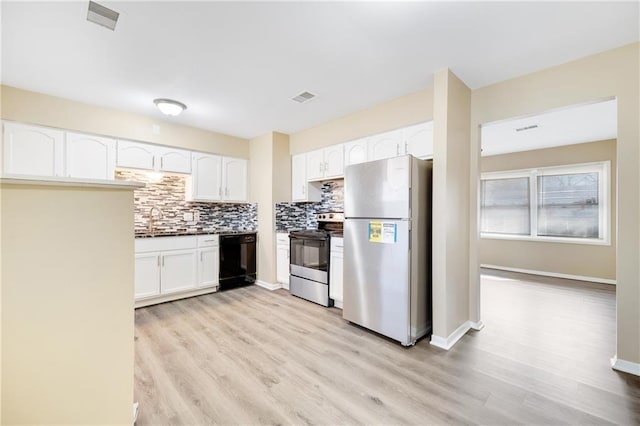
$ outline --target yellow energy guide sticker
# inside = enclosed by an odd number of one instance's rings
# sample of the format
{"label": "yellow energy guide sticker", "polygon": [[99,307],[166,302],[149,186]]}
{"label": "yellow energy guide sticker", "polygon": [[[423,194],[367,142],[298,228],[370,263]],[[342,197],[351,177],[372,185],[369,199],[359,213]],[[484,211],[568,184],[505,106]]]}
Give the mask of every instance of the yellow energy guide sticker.
{"label": "yellow energy guide sticker", "polygon": [[395,223],[383,222],[369,222],[369,242],[393,244],[397,242],[397,226]]}

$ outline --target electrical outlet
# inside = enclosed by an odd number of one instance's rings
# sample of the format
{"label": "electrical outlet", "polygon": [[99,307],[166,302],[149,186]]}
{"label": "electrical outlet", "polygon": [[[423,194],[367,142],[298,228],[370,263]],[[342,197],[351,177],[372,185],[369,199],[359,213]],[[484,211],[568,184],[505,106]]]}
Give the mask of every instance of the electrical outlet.
{"label": "electrical outlet", "polygon": [[192,212],[187,212],[183,214],[183,218],[185,222],[191,222],[194,220],[194,216]]}

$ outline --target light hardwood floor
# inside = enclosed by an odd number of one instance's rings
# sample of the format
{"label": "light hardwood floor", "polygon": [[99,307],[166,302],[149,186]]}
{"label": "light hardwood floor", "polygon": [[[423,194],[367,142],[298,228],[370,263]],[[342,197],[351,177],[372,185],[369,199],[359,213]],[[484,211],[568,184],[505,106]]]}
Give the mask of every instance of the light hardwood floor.
{"label": "light hardwood floor", "polygon": [[524,275],[487,272],[482,280],[484,330],[467,334],[449,351],[439,350],[423,340],[410,349],[343,321],[340,309],[327,309],[289,295],[285,289],[271,292],[256,286],[187,299],[136,310],[136,344],[135,397],[140,403],[138,425],[191,424],[536,424],[640,424],[640,378],[611,370],[608,359],[615,353],[615,294],[609,286],[537,278]]}

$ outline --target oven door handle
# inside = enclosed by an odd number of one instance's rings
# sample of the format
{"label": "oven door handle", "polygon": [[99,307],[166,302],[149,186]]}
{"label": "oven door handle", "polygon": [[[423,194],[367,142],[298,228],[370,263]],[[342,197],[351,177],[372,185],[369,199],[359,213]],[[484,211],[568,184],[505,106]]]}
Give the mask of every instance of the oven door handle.
{"label": "oven door handle", "polygon": [[303,237],[291,236],[290,234],[290,239],[293,240],[307,240],[322,241],[326,241],[329,240],[325,237],[310,237],[312,236],[307,237]]}

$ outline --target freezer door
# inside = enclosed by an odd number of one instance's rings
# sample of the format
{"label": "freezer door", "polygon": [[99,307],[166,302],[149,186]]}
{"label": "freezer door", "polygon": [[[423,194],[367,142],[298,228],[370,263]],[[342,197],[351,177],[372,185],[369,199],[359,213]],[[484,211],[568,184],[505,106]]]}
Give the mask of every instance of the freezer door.
{"label": "freezer door", "polygon": [[399,221],[381,220],[384,224],[396,224],[396,242],[391,242],[393,238],[386,238],[386,242],[370,242],[371,238],[376,239],[376,235],[370,235],[370,223],[379,221],[374,219],[346,219],[344,227],[344,272],[343,317],[347,320],[399,341],[405,345],[414,343],[410,335],[410,318],[409,289],[410,278],[409,267],[410,258],[409,251],[409,221],[403,220]]}
{"label": "freezer door", "polygon": [[410,193],[411,171],[411,156],[404,156],[389,159],[350,165],[345,169],[344,200],[345,218],[386,218],[405,219],[410,217]]}

